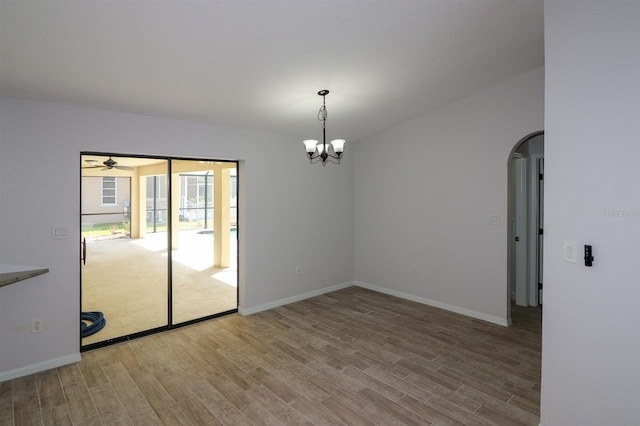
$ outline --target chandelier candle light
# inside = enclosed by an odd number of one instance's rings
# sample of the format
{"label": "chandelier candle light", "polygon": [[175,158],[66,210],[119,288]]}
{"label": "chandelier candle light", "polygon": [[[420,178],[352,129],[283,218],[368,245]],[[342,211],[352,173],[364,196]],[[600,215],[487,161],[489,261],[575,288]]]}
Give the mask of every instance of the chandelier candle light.
{"label": "chandelier candle light", "polygon": [[[322,163],[325,163],[329,157],[338,160],[338,163],[343,152],[345,141],[344,139],[336,139],[331,141],[329,146],[326,142],[326,126],[327,112],[325,104],[325,97],[329,94],[329,90],[322,90],[317,93],[323,97],[323,104],[318,113],[318,120],[322,121],[323,139],[321,143],[317,140],[308,139],[303,141],[310,161],[319,158],[321,159]],[[329,151],[329,147],[331,147],[332,155]]]}

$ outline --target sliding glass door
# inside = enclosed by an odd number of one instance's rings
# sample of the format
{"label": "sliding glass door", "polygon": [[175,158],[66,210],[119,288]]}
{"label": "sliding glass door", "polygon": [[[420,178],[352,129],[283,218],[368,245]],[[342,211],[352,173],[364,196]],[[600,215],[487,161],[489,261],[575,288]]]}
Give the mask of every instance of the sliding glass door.
{"label": "sliding glass door", "polygon": [[82,236],[86,253],[81,269],[83,328],[81,344],[83,348],[91,348],[237,310],[237,223],[236,219],[237,169],[235,162],[125,156],[82,153],[81,204]]}

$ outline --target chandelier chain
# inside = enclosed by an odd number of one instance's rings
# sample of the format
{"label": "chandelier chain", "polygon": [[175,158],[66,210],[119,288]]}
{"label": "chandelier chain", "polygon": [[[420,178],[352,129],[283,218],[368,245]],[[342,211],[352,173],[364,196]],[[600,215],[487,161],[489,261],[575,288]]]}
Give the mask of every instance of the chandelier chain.
{"label": "chandelier chain", "polygon": [[327,118],[327,113],[326,106],[324,105],[322,106],[321,106],[319,111],[318,114],[318,119],[319,121],[323,121],[323,127],[325,122]]}

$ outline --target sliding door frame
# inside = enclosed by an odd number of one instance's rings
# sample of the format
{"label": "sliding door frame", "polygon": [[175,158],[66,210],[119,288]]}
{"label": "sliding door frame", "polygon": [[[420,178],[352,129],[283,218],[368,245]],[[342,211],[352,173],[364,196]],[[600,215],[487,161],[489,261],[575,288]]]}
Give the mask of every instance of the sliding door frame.
{"label": "sliding door frame", "polygon": [[[105,157],[150,159],[167,161],[167,259],[168,265],[167,276],[167,325],[129,334],[86,345],[82,345],[81,327],[78,332],[80,352],[84,352],[118,343],[201,322],[238,312],[240,292],[240,242],[239,235],[241,227],[239,211],[240,211],[240,181],[239,160],[214,159],[210,158],[130,154],[122,153],[91,151],[80,151],[79,184],[80,199],[79,210],[79,228],[82,236],[82,156],[98,156]],[[235,308],[175,324],[173,322],[173,286],[172,231],[173,223],[172,218],[173,212],[171,207],[172,195],[172,164],[173,160],[234,163],[236,172],[236,186],[235,190],[237,231],[236,236],[236,299]],[[80,285],[79,314],[82,314],[82,296],[83,292],[82,279],[82,259],[79,263],[79,281]]]}

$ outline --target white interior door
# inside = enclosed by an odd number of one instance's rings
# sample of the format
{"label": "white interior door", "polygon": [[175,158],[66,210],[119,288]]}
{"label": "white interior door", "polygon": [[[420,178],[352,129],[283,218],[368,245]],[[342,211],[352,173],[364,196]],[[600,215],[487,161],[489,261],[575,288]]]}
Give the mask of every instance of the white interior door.
{"label": "white interior door", "polygon": [[524,158],[518,158],[513,161],[515,180],[514,190],[515,194],[515,233],[513,242],[515,246],[515,272],[516,304],[522,306],[528,305],[527,279],[527,160]]}

